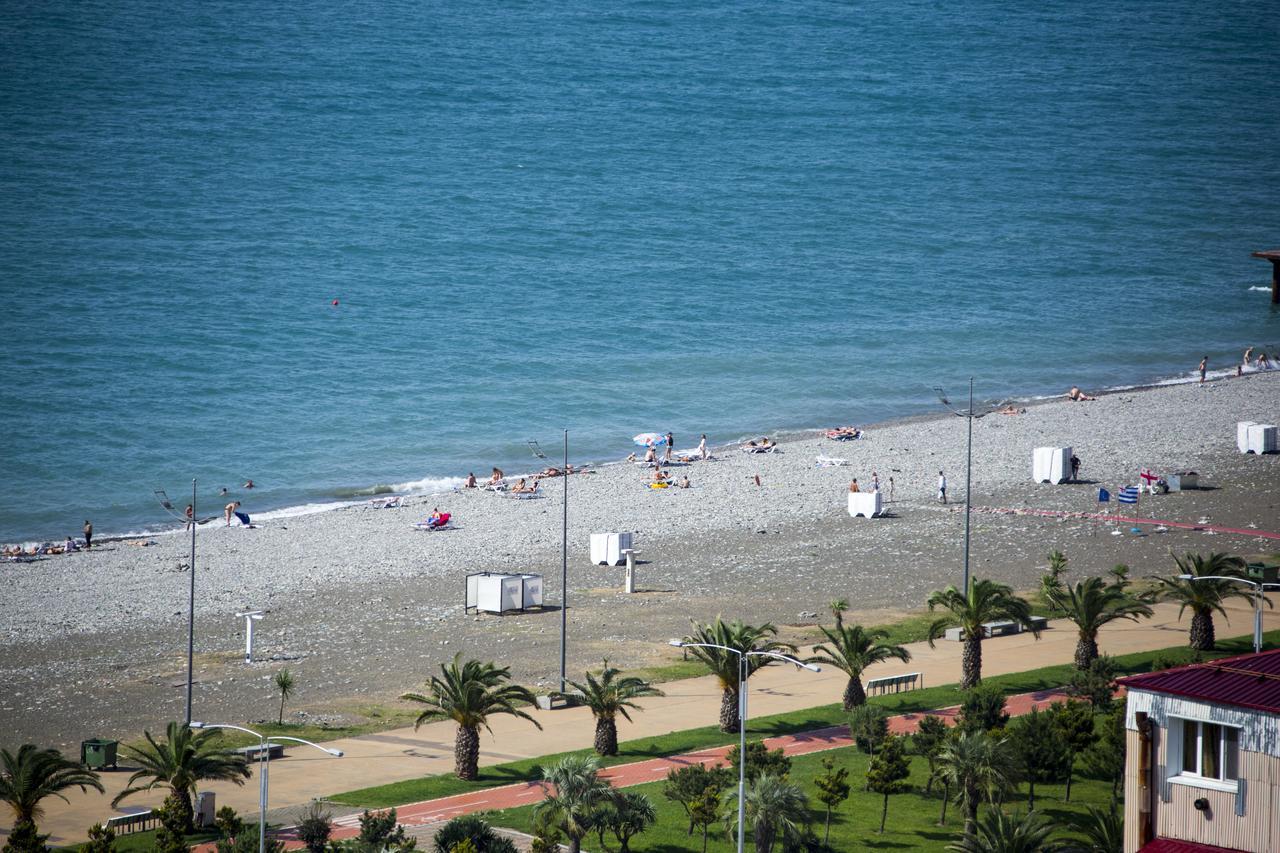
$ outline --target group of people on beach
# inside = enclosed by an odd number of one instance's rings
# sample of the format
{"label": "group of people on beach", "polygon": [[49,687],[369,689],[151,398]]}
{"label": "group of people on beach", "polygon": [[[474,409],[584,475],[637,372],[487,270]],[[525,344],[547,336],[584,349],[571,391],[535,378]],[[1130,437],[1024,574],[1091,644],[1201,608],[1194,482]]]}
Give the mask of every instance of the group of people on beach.
{"label": "group of people on beach", "polygon": [[[686,473],[678,481],[674,481],[663,465],[687,464],[697,461],[705,461],[711,458],[707,445],[707,434],[701,434],[697,449],[689,453],[676,454],[674,450],[674,434],[669,430],[660,440],[652,441],[646,445],[646,451],[642,460],[633,452],[627,456],[626,460],[644,467],[652,467],[653,475],[649,487],[655,489],[661,489],[672,487],[687,489],[692,485]],[[657,446],[664,447],[660,459]]]}

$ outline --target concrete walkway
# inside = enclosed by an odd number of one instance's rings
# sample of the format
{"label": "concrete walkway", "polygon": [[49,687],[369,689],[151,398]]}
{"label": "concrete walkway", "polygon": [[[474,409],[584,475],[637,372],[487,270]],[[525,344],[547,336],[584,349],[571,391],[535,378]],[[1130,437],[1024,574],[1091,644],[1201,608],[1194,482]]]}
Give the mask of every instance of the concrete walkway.
{"label": "concrete walkway", "polygon": [[[454,724],[443,722],[423,726],[416,732],[410,728],[333,741],[327,745],[345,751],[345,758],[332,758],[304,746],[289,751],[286,758],[270,762],[270,809],[307,805],[311,800],[365,787],[453,771]],[[503,716],[492,719],[492,733],[482,731],[480,763],[485,766],[592,747],[594,720],[585,707],[533,712],[543,727],[541,733],[526,721]],[[634,715],[632,724],[619,719],[620,739],[629,740],[717,724],[721,690],[710,676],[663,684],[666,697],[639,700],[645,711]],[[818,674],[788,666],[772,666],[751,677],[749,705],[752,718],[839,702],[846,681],[843,673],[829,668]],[[162,792],[125,801],[127,809],[111,810],[109,800],[124,787],[127,771],[102,774],[106,794],[70,792],[68,803],[55,798],[46,799],[41,831],[52,833],[51,844],[65,844],[84,839],[89,826],[112,815],[160,804]],[[1028,633],[983,642],[983,675],[1007,674],[1072,661],[1076,640],[1075,627],[1064,620],[1054,620],[1038,642]],[[1124,621],[1105,627],[1099,640],[1102,652],[1113,655],[1186,645],[1189,615],[1180,623],[1176,605],[1157,605],[1154,618],[1137,623]],[[868,668],[867,678],[910,672],[922,672],[925,687],[960,681],[961,644],[939,641],[934,649],[923,643],[909,645],[913,658],[909,665],[894,661]],[[207,787],[216,793],[218,806],[230,805],[245,816],[258,814],[257,784],[252,780],[243,787],[218,782]],[[1230,621],[1217,617],[1219,637],[1247,634],[1252,628],[1252,606],[1234,600],[1228,607]],[[1267,613],[1265,628],[1280,625],[1280,614]]]}

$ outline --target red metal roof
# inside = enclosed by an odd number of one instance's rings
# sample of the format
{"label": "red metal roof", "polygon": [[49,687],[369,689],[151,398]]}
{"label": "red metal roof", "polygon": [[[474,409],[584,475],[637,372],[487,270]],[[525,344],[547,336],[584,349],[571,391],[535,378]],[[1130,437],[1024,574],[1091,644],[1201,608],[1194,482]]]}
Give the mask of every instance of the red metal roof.
{"label": "red metal roof", "polygon": [[1119,679],[1119,683],[1130,689],[1142,689],[1280,714],[1280,649],[1254,654],[1249,654],[1202,663],[1185,665],[1165,670]]}
{"label": "red metal roof", "polygon": [[1159,838],[1140,848],[1139,853],[1243,853],[1237,848],[1226,848],[1166,838]]}

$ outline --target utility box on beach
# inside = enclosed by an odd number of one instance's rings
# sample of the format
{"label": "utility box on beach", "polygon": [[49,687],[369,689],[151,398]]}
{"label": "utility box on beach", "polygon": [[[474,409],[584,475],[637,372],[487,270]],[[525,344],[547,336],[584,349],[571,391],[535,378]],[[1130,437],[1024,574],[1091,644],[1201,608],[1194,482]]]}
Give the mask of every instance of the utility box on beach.
{"label": "utility box on beach", "polygon": [[848,512],[851,517],[864,517],[868,518],[877,517],[882,514],[883,505],[881,493],[877,491],[870,492],[849,492],[848,497]]}
{"label": "utility box on beach", "polygon": [[526,610],[533,607],[541,607],[543,603],[543,580],[541,575],[482,572],[469,574],[466,578],[466,594],[464,612],[471,610],[502,614],[508,612]]}
{"label": "utility box on beach", "polygon": [[1237,434],[1236,438],[1238,451],[1243,454],[1248,452],[1248,429],[1257,423],[1253,421],[1242,421],[1237,423]]}
{"label": "utility box on beach", "polygon": [[1251,423],[1247,429],[1245,453],[1252,453],[1258,455],[1277,452],[1277,426],[1269,424]]}
{"label": "utility box on beach", "polygon": [[1037,483],[1043,483],[1060,484],[1070,479],[1071,473],[1071,465],[1070,461],[1073,454],[1073,447],[1038,447],[1033,450],[1033,480]]}
{"label": "utility box on beach", "polygon": [[633,533],[592,533],[590,537],[590,558],[593,565],[602,565],[617,566],[625,562],[625,551],[632,548]]}

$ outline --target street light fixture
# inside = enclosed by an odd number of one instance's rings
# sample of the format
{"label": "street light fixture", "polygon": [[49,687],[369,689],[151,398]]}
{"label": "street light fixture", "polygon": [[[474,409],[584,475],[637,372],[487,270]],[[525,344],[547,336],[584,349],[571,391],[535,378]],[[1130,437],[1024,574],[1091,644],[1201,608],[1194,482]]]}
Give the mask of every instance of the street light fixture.
{"label": "street light fixture", "polygon": [[192,718],[194,623],[194,616],[196,537],[196,489],[197,481],[194,477],[192,481],[191,517],[179,516],[163,490],[156,490],[155,494],[162,507],[172,516],[188,525],[191,533],[188,624],[187,674],[185,712],[185,722],[190,726]]}
{"label": "street light fixture", "polygon": [[1262,642],[1263,630],[1261,605],[1265,597],[1265,589],[1269,587],[1280,590],[1280,583],[1268,583],[1253,581],[1248,579],[1230,576],[1205,576],[1182,574],[1177,577],[1182,580],[1192,582],[1206,580],[1217,580],[1244,583],[1254,588],[1254,627],[1253,636],[1254,654],[1262,651]]}
{"label": "street light fixture", "polygon": [[344,754],[341,750],[327,748],[301,738],[278,735],[266,735],[247,728],[231,724],[220,724],[200,722],[189,722],[190,728],[207,730],[216,729],[228,729],[240,731],[258,738],[260,742],[259,755],[260,768],[259,773],[260,780],[259,791],[260,807],[259,830],[259,853],[265,853],[266,848],[265,841],[266,816],[268,800],[268,765],[269,753],[268,744],[273,741],[290,741],[300,743],[322,751],[334,757],[342,758]]}
{"label": "street light fixture", "polygon": [[744,839],[745,767],[746,763],[745,736],[747,725],[747,658],[753,656],[770,657],[782,660],[816,673],[822,670],[816,665],[807,663],[777,652],[754,650],[744,651],[717,644],[692,642],[671,638],[669,645],[683,649],[693,647],[715,648],[730,652],[738,656],[739,664],[739,726],[740,730],[738,800],[737,845],[737,853],[744,853]]}
{"label": "street light fixture", "polygon": [[[569,467],[568,458],[568,429],[563,429],[563,466],[561,470],[563,485],[562,540],[562,575],[560,613],[561,619],[560,648],[560,693],[567,692],[567,616],[568,598],[567,575],[567,538]],[[541,449],[537,441],[531,440],[526,442],[536,458],[546,460],[547,456]]]}
{"label": "street light fixture", "polygon": [[966,490],[965,495],[965,522],[963,568],[963,590],[967,596],[970,583],[970,537],[971,489],[972,433],[973,421],[994,412],[994,408],[988,409],[979,413],[974,410],[973,392],[974,380],[970,376],[969,383],[969,403],[967,409],[957,409],[950,402],[942,388],[936,386],[933,390],[937,392],[939,401],[955,415],[966,418],[967,422]]}

